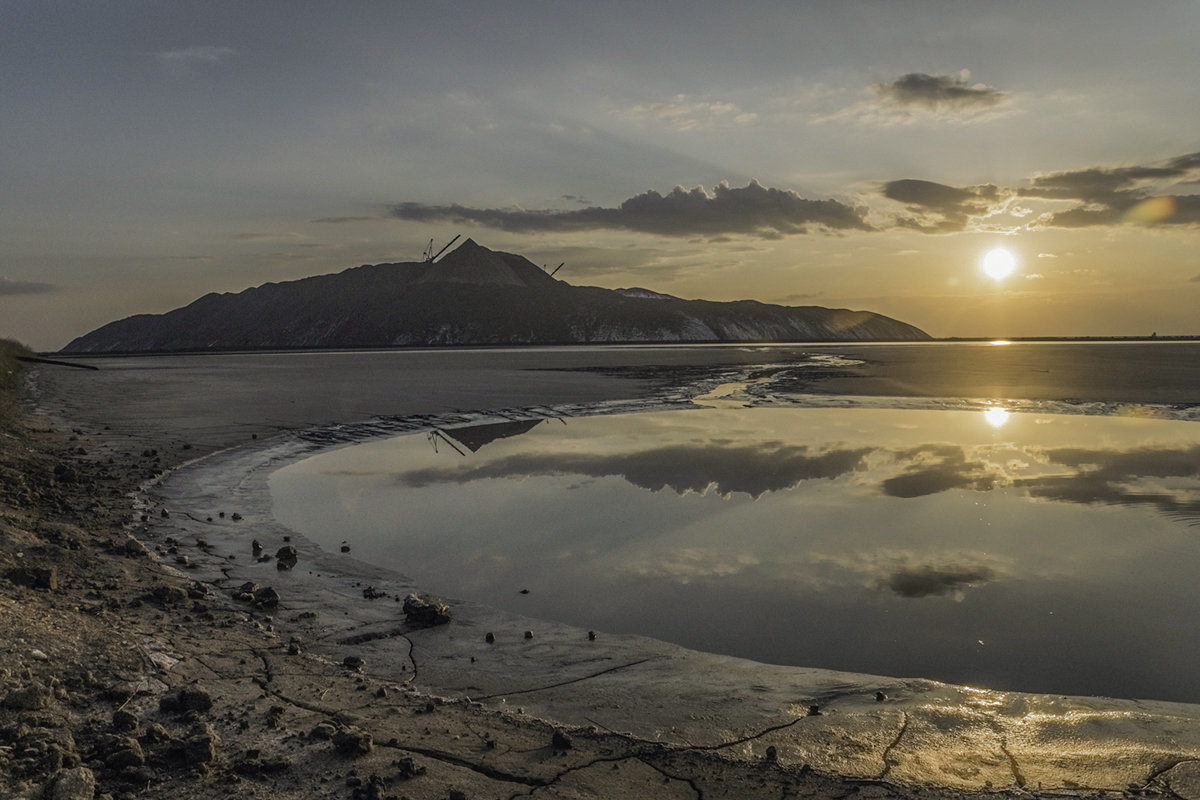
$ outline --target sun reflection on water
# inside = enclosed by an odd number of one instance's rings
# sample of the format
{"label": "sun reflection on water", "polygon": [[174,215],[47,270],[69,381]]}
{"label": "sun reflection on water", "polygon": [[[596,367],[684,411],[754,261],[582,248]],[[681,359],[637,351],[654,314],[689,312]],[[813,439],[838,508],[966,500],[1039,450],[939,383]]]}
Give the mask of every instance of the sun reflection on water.
{"label": "sun reflection on water", "polygon": [[984,418],[988,424],[994,428],[999,428],[1005,425],[1008,421],[1011,413],[1009,410],[999,406],[991,406],[983,411]]}

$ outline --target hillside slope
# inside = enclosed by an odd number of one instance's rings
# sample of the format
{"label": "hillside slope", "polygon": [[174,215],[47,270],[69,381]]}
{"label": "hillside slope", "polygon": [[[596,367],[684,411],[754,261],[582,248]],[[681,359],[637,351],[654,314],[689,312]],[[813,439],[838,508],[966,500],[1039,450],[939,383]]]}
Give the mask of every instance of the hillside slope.
{"label": "hillside slope", "polygon": [[616,290],[574,286],[553,278],[523,256],[489,250],[469,239],[438,262],[384,263],[282,283],[269,283],[234,294],[208,294],[186,306],[164,314],[135,316],[110,323],[68,343],[63,353],[164,352],[247,349],[388,347],[414,345],[609,343],[622,342],[865,340],[916,340],[930,338],[921,329],[872,312],[816,307],[788,307],[749,301],[723,302],[684,300],[644,290]]}

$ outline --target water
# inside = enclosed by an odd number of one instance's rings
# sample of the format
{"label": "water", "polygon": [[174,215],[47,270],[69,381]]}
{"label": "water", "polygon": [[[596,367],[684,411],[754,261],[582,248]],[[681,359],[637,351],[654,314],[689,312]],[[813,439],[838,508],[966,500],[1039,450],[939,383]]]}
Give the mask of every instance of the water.
{"label": "water", "polygon": [[[594,629],[645,634],[700,649],[774,663],[923,677],[1001,689],[1200,701],[1200,638],[1193,628],[1200,604],[1194,585],[1200,562],[1200,424],[1151,416],[1058,414],[1056,405],[944,403],[950,410],[887,407],[821,408],[811,397],[783,396],[755,384],[711,394],[707,409],[467,426],[358,444],[290,465],[272,476],[271,489],[279,519],[331,551],[347,540],[355,557],[400,571],[434,592]],[[757,389],[761,407],[746,408]]]}

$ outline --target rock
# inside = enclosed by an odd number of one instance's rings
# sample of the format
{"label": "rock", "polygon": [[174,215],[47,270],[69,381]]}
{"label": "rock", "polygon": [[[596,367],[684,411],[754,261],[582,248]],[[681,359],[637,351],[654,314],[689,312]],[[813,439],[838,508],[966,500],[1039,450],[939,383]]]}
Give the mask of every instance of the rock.
{"label": "rock", "polygon": [[777,761],[778,755],[777,748],[773,745],[767,747],[765,754],[765,759],[768,761],[773,762]]}
{"label": "rock", "polygon": [[184,758],[190,764],[210,764],[216,759],[218,750],[221,744],[221,739],[212,726],[205,722],[200,722],[193,728],[189,737],[184,744]]}
{"label": "rock", "polygon": [[213,703],[211,695],[203,688],[195,686],[181,688],[160,698],[160,710],[167,712],[183,714],[192,711],[204,712],[212,709]]}
{"label": "rock", "polygon": [[266,587],[256,590],[253,594],[253,604],[262,608],[274,608],[278,606],[281,598],[277,591],[271,587]]}
{"label": "rock", "polygon": [[49,688],[35,681],[27,686],[9,691],[4,698],[2,705],[6,708],[22,711],[35,711],[47,708],[53,702],[53,693]]}
{"label": "rock", "polygon": [[551,744],[553,749],[558,750],[567,750],[573,748],[573,742],[570,736],[562,729],[555,729],[552,736]]}
{"label": "rock", "polygon": [[59,587],[57,566],[52,566],[47,568],[35,567],[25,567],[11,570],[6,574],[11,582],[30,588],[51,591],[57,591]]}
{"label": "rock", "polygon": [[140,743],[136,738],[123,737],[116,748],[105,759],[105,766],[111,770],[118,771],[131,767],[139,767],[145,765],[146,757]]}
{"label": "rock", "polygon": [[139,720],[137,716],[128,710],[123,709],[119,709],[113,713],[112,723],[115,730],[123,732],[131,732],[136,730],[139,726]]}
{"label": "rock", "polygon": [[424,766],[417,764],[415,760],[410,756],[404,756],[394,761],[392,765],[398,769],[398,777],[405,779],[409,779],[426,773],[426,769]]}
{"label": "rock", "polygon": [[343,666],[351,670],[358,672],[363,672],[365,669],[365,663],[364,659],[356,655],[348,655],[343,660]]}
{"label": "rock", "polygon": [[84,766],[77,766],[73,768],[60,770],[50,781],[44,796],[49,800],[92,800],[95,794],[96,782],[92,770]]}
{"label": "rock", "polygon": [[279,548],[275,556],[277,560],[277,569],[284,570],[292,569],[298,561],[297,551],[293,545],[286,545]]}
{"label": "rock", "polygon": [[445,604],[431,598],[423,598],[416,594],[409,594],[404,600],[403,609],[407,622],[415,627],[429,627],[448,623],[451,619],[449,607]]}
{"label": "rock", "polygon": [[160,584],[152,589],[150,593],[152,599],[164,607],[181,603],[187,600],[187,594],[185,590],[179,587]]}
{"label": "rock", "polygon": [[371,753],[373,749],[373,739],[369,733],[355,728],[351,728],[334,733],[333,742],[335,749],[339,754],[350,757],[359,757]]}
{"label": "rock", "polygon": [[528,640],[533,639],[534,635],[532,631],[530,630],[526,630],[524,634],[524,638]]}
{"label": "rock", "polygon": [[491,644],[495,643],[495,636],[493,632],[488,632],[485,636],[485,642]]}
{"label": "rock", "polygon": [[255,558],[259,556],[263,553],[263,547],[259,540],[255,539],[251,542],[252,554]]}
{"label": "rock", "polygon": [[337,731],[336,725],[328,721],[324,721],[316,725],[310,732],[309,737],[315,740],[324,741],[328,741],[332,739]]}
{"label": "rock", "polygon": [[148,555],[148,551],[143,543],[131,537],[124,542],[123,549],[126,556],[133,557],[143,557]]}
{"label": "rock", "polygon": [[143,744],[160,744],[171,740],[171,735],[167,729],[160,723],[155,722],[149,725],[140,738]]}

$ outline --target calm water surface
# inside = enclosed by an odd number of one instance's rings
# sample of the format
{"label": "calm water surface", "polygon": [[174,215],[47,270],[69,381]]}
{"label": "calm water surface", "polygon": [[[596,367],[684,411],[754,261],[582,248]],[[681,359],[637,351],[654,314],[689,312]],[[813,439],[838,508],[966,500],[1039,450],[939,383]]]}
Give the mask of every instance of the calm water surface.
{"label": "calm water surface", "polygon": [[353,445],[288,466],[271,477],[271,488],[279,520],[331,551],[346,539],[357,559],[394,568],[436,593],[601,630],[641,633],[699,649],[777,663],[930,678],[1004,689],[1200,701],[1200,616],[1200,423],[1149,418],[967,411],[720,407],[698,410],[480,425]]}

